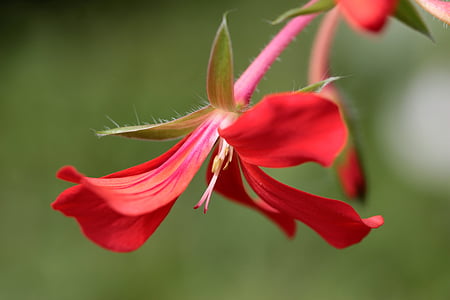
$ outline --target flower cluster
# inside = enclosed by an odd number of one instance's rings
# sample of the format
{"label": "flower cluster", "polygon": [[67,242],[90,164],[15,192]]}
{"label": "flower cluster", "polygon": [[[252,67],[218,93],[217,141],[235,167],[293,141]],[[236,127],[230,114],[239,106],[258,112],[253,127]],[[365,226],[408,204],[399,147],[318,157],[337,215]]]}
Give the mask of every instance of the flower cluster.
{"label": "flower cluster", "polygon": [[[182,139],[165,153],[145,163],[99,178],[85,176],[69,165],[58,170],[57,177],[76,184],[62,192],[51,207],[77,220],[84,234],[95,243],[111,251],[126,252],[136,250],[152,235],[167,215],[178,198],[185,190],[204,162],[210,155],[207,171],[207,188],[194,208],[202,207],[207,212],[213,190],[235,202],[255,210],[267,217],[289,237],[294,237],[296,230],[296,221],[300,221],[318,233],[326,242],[337,248],[344,248],[359,242],[373,229],[384,224],[381,216],[362,218],[348,203],[311,194],[286,185],[269,176],[261,168],[285,168],[313,161],[325,167],[335,166],[345,193],[350,198],[362,198],[365,192],[365,181],[358,150],[348,129],[345,108],[328,72],[328,56],[338,17],[341,13],[356,29],[379,33],[390,15],[409,16],[407,23],[420,31],[424,31],[415,20],[417,15],[408,0],[385,0],[369,1],[347,0],[320,0],[311,2],[304,7],[284,13],[277,21],[293,17],[249,66],[239,79],[234,80],[231,40],[225,17],[217,32],[211,51],[207,72],[208,105],[183,117],[165,123],[124,127],[98,132],[101,136],[111,135],[148,140]],[[310,86],[298,91],[267,95],[255,105],[250,104],[251,96],[261,78],[284,49],[305,26],[321,12],[335,8],[327,12],[313,48],[310,70]],[[422,0],[418,3],[433,12],[440,11],[448,21],[448,3]],[[256,196],[250,196],[250,187]]]}

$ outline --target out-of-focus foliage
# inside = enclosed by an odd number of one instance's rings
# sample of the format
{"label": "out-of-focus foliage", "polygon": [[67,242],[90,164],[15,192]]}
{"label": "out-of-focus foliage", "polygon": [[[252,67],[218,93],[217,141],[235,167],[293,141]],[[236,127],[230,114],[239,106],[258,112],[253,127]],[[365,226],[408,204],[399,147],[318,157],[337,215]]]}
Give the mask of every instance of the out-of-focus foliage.
{"label": "out-of-focus foliage", "polygon": [[[382,37],[361,36],[342,24],[333,51],[333,75],[346,77],[336,83],[350,101],[357,117],[368,177],[369,195],[365,206],[355,204],[363,216],[383,214],[387,224],[372,233],[360,244],[345,250],[335,250],[302,225],[295,240],[289,241],[268,221],[251,211],[239,208],[216,194],[206,216],[192,209],[205,189],[204,177],[198,176],[178,201],[172,212],[155,234],[140,250],[129,254],[115,254],[99,248],[84,238],[75,222],[52,210],[49,205],[68,184],[55,179],[56,169],[70,163],[91,176],[100,176],[150,159],[171,146],[172,142],[155,143],[110,137],[98,138],[91,131],[115,126],[106,116],[121,124],[134,125],[160,118],[167,119],[190,110],[206,100],[205,80],[210,46],[224,11],[237,9],[229,15],[229,25],[234,47],[235,73],[239,74],[279,27],[273,27],[267,22],[293,5],[292,1],[184,1],[153,1],[14,2],[0,7],[0,122],[1,128],[0,171],[0,299],[276,299],[446,299],[450,293],[450,270],[448,260],[450,249],[450,190],[447,184],[432,184],[450,174],[433,169],[427,158],[441,157],[443,165],[449,164],[448,153],[438,157],[431,143],[415,138],[414,127],[403,124],[418,124],[445,148],[449,127],[434,125],[433,105],[447,108],[450,101],[448,87],[431,88],[428,79],[439,73],[440,82],[449,82],[450,32],[437,21],[425,16],[436,43],[392,20]],[[267,93],[298,89],[306,84],[306,69],[309,50],[318,21],[315,21],[282,56],[262,82],[254,100]],[[332,173],[313,164],[269,172],[277,178],[291,185],[326,196],[342,198]],[[423,114],[406,114],[416,101],[431,109]],[[425,82],[423,97],[411,101],[411,95],[421,95],[420,82]]]}

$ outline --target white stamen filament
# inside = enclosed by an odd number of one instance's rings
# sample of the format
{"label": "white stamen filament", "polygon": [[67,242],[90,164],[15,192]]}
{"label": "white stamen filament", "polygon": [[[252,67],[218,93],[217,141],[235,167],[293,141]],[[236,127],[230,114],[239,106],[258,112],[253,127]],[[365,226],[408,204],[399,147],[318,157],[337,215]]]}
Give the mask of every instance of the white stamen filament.
{"label": "white stamen filament", "polygon": [[206,214],[209,204],[213,189],[217,180],[218,176],[220,171],[216,173],[215,172],[207,188],[202,196],[200,200],[194,207],[194,209],[196,209],[200,207],[200,206],[204,204],[204,208],[203,212]]}
{"label": "white stamen filament", "polygon": [[[233,153],[233,149],[224,139],[220,139],[219,149],[219,153],[215,156],[212,164],[211,171],[213,175],[209,183],[207,188],[202,196],[200,200],[194,207],[195,210],[204,204],[204,213],[206,214],[209,204],[212,193],[215,185],[219,176],[221,170],[226,168],[231,161]],[[222,167],[226,158],[227,158],[226,162],[224,167]]]}

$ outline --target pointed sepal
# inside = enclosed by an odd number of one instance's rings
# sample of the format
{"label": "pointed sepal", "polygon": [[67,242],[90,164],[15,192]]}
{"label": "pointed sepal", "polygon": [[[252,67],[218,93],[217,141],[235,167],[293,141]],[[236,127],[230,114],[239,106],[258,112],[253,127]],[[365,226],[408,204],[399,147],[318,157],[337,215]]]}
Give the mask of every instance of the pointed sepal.
{"label": "pointed sepal", "polygon": [[335,1],[331,0],[320,0],[309,6],[303,6],[299,8],[296,8],[289,10],[282,14],[273,21],[272,20],[272,25],[278,24],[283,22],[291,18],[296,17],[302,15],[307,15],[317,13],[324,12],[329,10],[335,6]]}
{"label": "pointed sepal", "polygon": [[311,84],[296,91],[297,92],[304,92],[302,93],[311,92],[318,93],[322,91],[323,87],[324,88],[331,83],[338,80],[342,78],[343,77],[336,76],[334,77],[330,77],[324,80]]}
{"label": "pointed sepal", "polygon": [[409,0],[399,0],[394,15],[394,17],[407,26],[423,34],[432,40],[434,40],[429,30],[416,9]]}
{"label": "pointed sepal", "polygon": [[230,34],[227,26],[226,13],[223,17],[222,22],[218,30],[212,46],[208,67],[207,78],[207,92],[210,103],[215,107],[224,109],[230,111],[235,107],[235,103],[233,93],[233,86],[234,82],[233,73],[233,59]]}
{"label": "pointed sepal", "polygon": [[174,120],[159,124],[142,125],[121,127],[107,130],[99,131],[95,132],[99,136],[103,136],[112,135],[125,137],[129,138],[149,140],[166,140],[180,138],[190,133],[209,117],[214,108],[210,106],[207,106],[180,118]]}

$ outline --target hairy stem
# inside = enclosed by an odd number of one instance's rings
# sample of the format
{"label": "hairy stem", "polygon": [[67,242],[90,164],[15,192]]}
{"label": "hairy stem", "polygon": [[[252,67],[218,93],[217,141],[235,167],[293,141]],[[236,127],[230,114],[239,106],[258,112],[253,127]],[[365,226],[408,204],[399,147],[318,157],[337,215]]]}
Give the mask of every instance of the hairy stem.
{"label": "hairy stem", "polygon": [[[272,64],[282,52],[299,33],[315,18],[317,14],[311,15],[299,16],[293,19],[285,25],[273,39],[269,43],[257,57],[249,66],[235,83],[234,86],[234,94],[236,102],[241,103],[248,104],[253,93],[257,85]],[[311,0],[305,5],[311,5],[317,0]]]}

